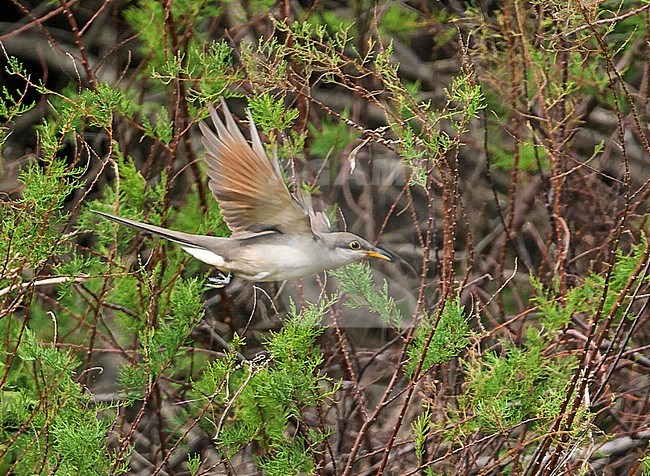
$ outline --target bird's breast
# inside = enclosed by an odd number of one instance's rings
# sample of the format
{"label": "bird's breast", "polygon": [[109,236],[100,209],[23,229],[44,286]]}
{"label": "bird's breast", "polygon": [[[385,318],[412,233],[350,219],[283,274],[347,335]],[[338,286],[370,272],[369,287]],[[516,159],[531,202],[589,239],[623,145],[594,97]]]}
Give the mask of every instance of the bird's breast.
{"label": "bird's breast", "polygon": [[270,239],[261,240],[240,246],[235,256],[231,256],[227,265],[237,276],[256,281],[278,281],[302,278],[346,263],[339,263],[333,250],[319,240],[315,240],[308,236],[275,235]]}

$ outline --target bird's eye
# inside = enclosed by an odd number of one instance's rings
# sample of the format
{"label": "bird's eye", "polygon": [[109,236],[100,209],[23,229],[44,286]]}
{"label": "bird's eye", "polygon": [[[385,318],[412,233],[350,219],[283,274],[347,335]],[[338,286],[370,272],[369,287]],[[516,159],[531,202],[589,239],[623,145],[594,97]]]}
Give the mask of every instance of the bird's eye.
{"label": "bird's eye", "polygon": [[361,249],[361,244],[357,241],[351,241],[349,244],[350,249],[354,250],[358,250]]}

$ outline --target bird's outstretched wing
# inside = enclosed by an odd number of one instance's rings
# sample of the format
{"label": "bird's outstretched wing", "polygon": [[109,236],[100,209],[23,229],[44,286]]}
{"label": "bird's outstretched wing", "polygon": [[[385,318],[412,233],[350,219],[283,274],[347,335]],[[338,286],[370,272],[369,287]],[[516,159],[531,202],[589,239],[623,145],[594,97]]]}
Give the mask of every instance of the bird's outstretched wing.
{"label": "bird's outstretched wing", "polygon": [[204,137],[202,141],[206,149],[207,172],[210,180],[209,185],[220,206],[224,219],[232,231],[234,238],[243,237],[270,230],[275,230],[282,233],[303,234],[313,233],[310,221],[314,211],[305,208],[291,195],[283,180],[277,161],[271,162],[266,154],[250,113],[248,113],[252,142],[252,147],[247,142],[234,120],[223,99],[222,107],[226,125],[222,122],[214,108],[210,109],[212,121],[216,129],[217,135],[202,121],[199,125]]}
{"label": "bird's outstretched wing", "polygon": [[325,233],[329,233],[331,230],[331,225],[329,219],[325,213],[321,211],[315,211],[313,206],[312,197],[306,190],[298,190],[295,199],[306,212],[308,214],[311,226],[312,232],[317,235],[321,235]]}

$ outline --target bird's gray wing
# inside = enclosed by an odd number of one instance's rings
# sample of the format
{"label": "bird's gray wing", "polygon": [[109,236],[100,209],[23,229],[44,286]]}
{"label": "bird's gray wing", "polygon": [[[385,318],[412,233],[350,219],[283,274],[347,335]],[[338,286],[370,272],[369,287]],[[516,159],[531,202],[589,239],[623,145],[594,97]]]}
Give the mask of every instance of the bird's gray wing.
{"label": "bird's gray wing", "polygon": [[226,124],[224,125],[214,108],[210,108],[211,116],[217,135],[203,122],[199,124],[203,137],[202,141],[206,149],[207,172],[210,180],[209,185],[220,206],[224,219],[233,232],[233,237],[239,238],[268,230],[276,230],[283,233],[300,234],[312,234],[312,230],[308,211],[302,207],[300,203],[293,198],[283,180],[277,160],[272,163],[267,156],[251,116],[248,114],[251,129],[252,147],[247,142],[234,120],[223,99],[222,106]]}
{"label": "bird's gray wing", "polygon": [[309,217],[311,227],[314,234],[320,235],[331,232],[331,225],[329,219],[325,213],[321,211],[316,212],[313,206],[311,194],[304,190],[299,190],[296,194],[295,198],[306,212]]}

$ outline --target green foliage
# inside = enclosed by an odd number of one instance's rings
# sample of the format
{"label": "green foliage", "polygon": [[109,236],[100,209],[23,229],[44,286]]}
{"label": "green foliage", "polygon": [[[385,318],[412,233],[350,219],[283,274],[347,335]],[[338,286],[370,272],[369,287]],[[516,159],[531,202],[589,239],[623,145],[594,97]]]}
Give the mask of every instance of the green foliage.
{"label": "green foliage", "polygon": [[144,354],[150,359],[151,365],[150,369],[153,375],[157,377],[170,365],[189,336],[192,330],[203,317],[204,313],[201,297],[201,290],[203,286],[203,282],[197,279],[186,280],[179,278],[173,286],[168,305],[169,313],[166,320],[155,329],[145,329],[141,334],[141,341],[148,347],[143,350]]}
{"label": "green foliage", "polygon": [[[279,159],[283,159],[297,156],[302,154],[306,134],[300,134],[295,131],[290,129],[292,124],[299,117],[299,111],[294,108],[285,108],[283,99],[277,99],[269,93],[265,93],[249,99],[249,105],[256,127],[266,135],[273,148],[273,152]],[[283,139],[278,145],[278,136],[275,130],[279,131]]]}
{"label": "green foliage", "polygon": [[201,455],[199,454],[192,454],[188,455],[188,469],[189,471],[191,476],[193,476],[197,475],[201,464]]}
{"label": "green foliage", "polygon": [[[318,75],[326,82],[345,84],[350,60],[344,56],[353,43],[348,29],[329,29],[321,24],[275,22],[276,31],[292,35],[292,47],[274,38],[240,48],[235,65],[232,48],[224,41],[206,46],[203,30],[197,26],[222,13],[223,4],[200,5],[191,1],[173,2],[166,18],[161,2],[141,0],[129,8],[123,17],[137,34],[142,59],[137,76],[156,97],[156,102],[139,99],[133,90],[98,81],[92,88],[73,85],[55,93],[42,84],[33,84],[17,63],[10,62],[11,70],[45,97],[51,107],[36,131],[45,166],[29,166],[20,178],[25,185],[22,197],[1,212],[3,230],[11,230],[11,239],[1,243],[2,256],[19,257],[18,269],[30,272],[49,260],[56,261],[55,272],[67,276],[89,275],[81,288],[65,282],[57,290],[61,328],[87,346],[91,327],[102,338],[91,345],[107,342],[130,351],[128,363],[118,368],[118,381],[126,401],[119,402],[122,409],[145,397],[162,378],[171,385],[193,377],[199,412],[209,399],[219,418],[200,421],[204,427],[213,421],[219,446],[228,456],[254,441],[264,449],[258,467],[267,474],[302,474],[314,472],[325,434],[318,431],[292,432],[294,425],[302,423],[303,411],[327,404],[336,386],[320,370],[324,359],[316,342],[324,329],[318,325],[332,300],[292,311],[283,329],[262,339],[270,359],[265,362],[240,363],[237,352],[245,343],[235,336],[227,356],[206,364],[186,351],[192,330],[203,316],[200,279],[184,277],[200,273],[199,264],[173,245],[165,245],[164,262],[154,252],[151,262],[141,262],[133,232],[88,212],[97,210],[197,233],[213,232],[221,236],[227,232],[216,203],[211,199],[207,213],[194,186],[175,211],[169,204],[169,171],[153,159],[144,173],[142,157],[132,153],[129,142],[114,134],[117,116],[159,148],[181,142],[169,97],[176,101],[179,87],[184,89],[190,116],[201,119],[207,114],[205,105],[235,94],[228,89],[243,78],[255,91],[249,105],[259,128],[277,144],[280,159],[301,152],[306,135],[289,131],[299,111],[285,108],[280,100],[293,84],[298,69],[304,77]],[[31,334],[22,337],[20,363],[1,391],[4,413],[11,422],[2,431],[17,431],[33,418],[11,448],[12,461],[22,459],[16,473],[106,474],[115,463],[104,445],[114,415],[102,407],[94,407],[74,382],[78,362],[56,350],[32,345]],[[57,157],[69,146],[85,145],[87,133],[98,134],[110,139],[109,167],[118,172],[112,184],[102,186],[102,198],[82,204],[77,229],[92,232],[91,256],[85,247],[72,251],[60,234],[67,216],[60,211],[79,183],[82,171],[65,165],[68,157]],[[385,284],[377,294],[367,269],[359,268],[355,273],[363,278],[348,299],[351,306],[363,305],[397,327],[402,320]],[[314,133],[314,151],[338,152],[357,135],[345,121],[326,120],[322,133]],[[29,316],[39,335],[50,335],[44,326],[53,320],[38,297],[30,307]],[[5,90],[0,110],[9,120],[26,111],[19,101],[11,102]],[[392,7],[385,13],[382,28],[396,28],[396,11]],[[40,408],[47,399],[58,401],[65,392],[70,406]],[[26,374],[27,362],[41,373],[43,394],[37,393],[36,374]],[[200,472],[201,458],[187,458],[190,473]],[[375,63],[371,52],[361,63],[371,65]],[[16,327],[8,326],[6,335],[15,335]],[[250,8],[263,8],[265,2],[256,2]],[[143,238],[144,247],[151,243],[149,236]],[[165,91],[174,93],[159,102]],[[184,275],[177,272],[188,261]]]}
{"label": "green foliage", "polygon": [[[573,397],[567,394],[572,376],[576,372],[577,362],[572,355],[558,352],[547,353],[552,344],[557,345],[555,338],[571,321],[572,316],[584,314],[594,316],[605,298],[601,316],[607,316],[614,312],[614,306],[624,291],[629,295],[631,286],[639,284],[636,276],[645,262],[648,243],[643,235],[641,240],[626,256],[619,252],[607,286],[604,277],[593,273],[587,276],[582,284],[569,289],[564,299],[558,299],[559,291],[557,284],[546,290],[537,279],[531,280],[538,294],[532,299],[538,308],[539,329],[531,325],[525,332],[525,340],[521,346],[500,340],[501,352],[491,351],[480,355],[470,354],[464,363],[466,388],[464,394],[459,397],[457,413],[452,410],[448,416],[458,424],[448,435],[460,437],[478,431],[506,434],[525,420],[533,430],[542,432],[561,415],[564,402]],[[586,409],[579,408],[569,431],[577,439],[591,416]],[[425,423],[419,422],[419,426],[413,430],[415,434],[422,428]],[[620,315],[624,306],[620,306],[616,315]],[[622,302],[628,302],[627,296]]]}
{"label": "green foliage", "polygon": [[[358,132],[350,129],[346,123],[342,121],[335,121],[331,118],[327,117],[323,120],[321,131],[317,130],[315,127],[310,125],[310,133],[314,136],[310,146],[310,150],[313,156],[325,159],[338,154],[349,144],[359,136]],[[348,118],[349,113],[346,108],[341,115]],[[337,171],[332,171],[333,175]]]}
{"label": "green foliage", "polygon": [[265,476],[283,476],[316,475],[315,466],[313,458],[311,454],[319,452],[313,443],[310,445],[304,438],[297,437],[290,445],[283,441],[272,446],[269,455],[263,457],[259,459],[259,468]]}
{"label": "green foliage", "polygon": [[[164,396],[183,396],[191,379],[193,399],[184,402],[201,427],[213,433],[219,449],[227,458],[251,444],[259,447],[258,469],[269,475],[316,473],[327,433],[310,429],[312,413],[331,405],[336,386],[324,372],[320,322],[333,299],[291,311],[283,329],[260,338],[269,359],[242,360],[245,341],[235,334],[224,356],[197,352],[189,336],[203,316],[201,274],[206,268],[177,247],[143,236],[89,213],[92,208],[193,233],[228,234],[216,202],[190,185],[181,201],[170,195],[185,167],[183,152],[194,146],[192,118],[205,119],[209,104],[246,93],[256,125],[269,137],[280,159],[300,154],[307,134],[291,130],[300,113],[284,108],[288,97],[308,101],[317,112],[333,107],[319,131],[312,127],[311,156],[322,158],[339,153],[362,133],[396,151],[411,171],[411,185],[431,186],[431,181],[464,179],[448,175],[446,159],[457,152],[488,96],[500,130],[515,131],[519,170],[530,173],[560,155],[544,142],[575,128],[575,106],[588,95],[624,114],[633,107],[612,85],[608,67],[578,11],[559,3],[540,9],[546,14],[531,31],[537,36],[520,73],[526,86],[512,84],[503,57],[514,52],[496,32],[505,17],[497,11],[493,23],[472,25],[472,43],[490,50],[484,59],[471,51],[461,59],[494,76],[479,83],[472,69],[464,67],[445,89],[443,102],[421,101],[422,84],[404,82],[391,44],[379,36],[397,35],[405,39],[419,26],[414,7],[391,3],[373,5],[372,22],[351,21],[344,8],[328,11],[316,3],[306,14],[299,10],[290,23],[273,19],[263,27],[271,0],[255,0],[231,8],[223,2],[138,0],[123,15],[139,49],[124,68],[116,84],[96,80],[54,91],[32,79],[15,57],[7,60],[6,73],[26,80],[26,92],[0,89],[0,147],[4,144],[16,119],[33,107],[23,99],[28,89],[40,94],[48,113],[37,127],[39,161],[24,167],[19,178],[22,189],[4,198],[1,206],[0,334],[5,336],[0,353],[0,471],[18,474],[108,474],[128,471],[107,448],[107,435],[116,417],[112,409],[95,403],[76,379],[89,369],[59,346],[98,351],[109,345],[129,363],[119,367],[118,380],[125,398],[117,403],[121,414],[163,382]],[[535,281],[536,327],[526,320],[523,342],[511,343],[490,334],[465,355],[460,394],[443,421],[464,448],[469,434],[498,433],[508,438],[524,421],[540,436],[560,414],[577,367],[574,359],[554,350],[562,345],[560,334],[576,315],[598,316],[621,318],[638,281],[634,281],[648,248],[645,238],[627,256],[619,252],[610,280],[593,273],[563,294],[559,282],[547,287]],[[431,314],[423,317],[408,348],[404,370],[412,385],[435,365],[459,356],[472,336],[459,299],[445,301],[438,323]],[[376,313],[388,325],[400,329],[404,319],[385,282],[378,289],[367,266],[353,265],[330,274],[339,279],[342,304]],[[612,60],[646,33],[643,15],[626,15],[627,4],[604,4],[594,11],[595,18],[618,21],[596,23],[613,47]],[[384,114],[386,128],[373,129],[315,95],[326,89],[346,94]],[[436,437],[436,413],[428,408],[412,424],[415,457],[427,459],[427,442]],[[261,15],[251,23],[264,35],[256,42],[239,26],[229,29],[230,39],[206,44],[208,37],[222,33],[217,20],[228,6],[228,21],[240,15]],[[512,169],[515,154],[500,137],[488,139],[496,168]],[[52,288],[37,287],[39,278],[50,276],[83,278],[83,284],[69,280]],[[568,435],[577,435],[591,416],[581,409]],[[202,472],[199,454],[187,458],[190,475]],[[99,62],[89,61],[92,75],[114,61],[109,54]],[[517,87],[513,103],[502,106],[505,87]],[[435,41],[442,43],[464,29],[446,28]],[[635,63],[623,60],[625,78],[640,73]],[[515,130],[504,125],[521,115],[531,119]],[[580,29],[560,39],[558,24]],[[432,10],[429,20],[447,21],[446,15]],[[484,28],[492,30],[492,44],[485,46]],[[525,37],[517,37],[517,48],[528,48]],[[427,286],[426,307],[436,299]],[[110,185],[103,184],[115,169],[118,175]],[[533,118],[546,107],[550,117]],[[550,129],[535,131],[535,121]],[[152,148],[136,147],[139,138]],[[435,474],[432,468],[421,468],[422,474]],[[535,16],[523,14],[524,23]],[[77,214],[70,218],[63,207]]]}
{"label": "green foliage", "polygon": [[421,460],[424,454],[426,441],[432,429],[431,415],[429,411],[426,410],[414,420],[411,425],[412,432],[414,436],[414,442],[415,454],[418,460]]}
{"label": "green foliage", "polygon": [[[441,158],[460,145],[460,136],[467,131],[468,123],[485,107],[482,89],[477,85],[472,70],[463,70],[446,89],[448,103],[442,108],[435,110],[430,102],[420,104],[398,75],[398,65],[393,60],[393,44],[381,45],[370,39],[367,46],[367,53],[352,61],[349,56],[349,50],[357,51],[352,44],[352,28],[339,28],[331,33],[326,20],[308,22],[294,22],[290,25],[280,21],[273,22],[277,32],[292,37],[291,45],[287,46],[273,37],[255,45],[243,45],[241,52],[241,60],[244,74],[259,92],[253,98],[267,94],[268,90],[294,90],[296,78],[291,74],[299,68],[301,77],[317,77],[320,82],[352,90],[358,88],[350,81],[350,76],[376,75],[381,80],[385,95],[390,105],[386,111],[388,124],[398,139],[396,146],[405,163],[412,171],[411,180],[412,184],[426,185],[428,172]],[[442,129],[444,124],[450,124],[457,132],[453,137]],[[390,8],[385,13],[389,23],[394,14]],[[289,56],[295,67],[289,67]]]}
{"label": "green foliage", "polygon": [[229,344],[229,348],[224,357],[212,361],[207,365],[202,374],[200,379],[193,382],[192,386],[195,393],[200,396],[199,399],[206,398],[217,398],[217,402],[224,400],[217,397],[229,391],[226,387],[232,377],[239,378],[236,372],[243,373],[243,367],[238,362],[238,353],[241,347],[245,344],[245,340],[235,333]]}
{"label": "green foliage", "polygon": [[419,362],[423,361],[418,375],[423,375],[435,364],[440,364],[458,356],[469,344],[470,331],[468,323],[464,316],[464,309],[460,302],[461,298],[457,297],[453,300],[449,299],[445,304],[434,330],[433,325],[433,317],[425,317],[418,326],[413,341],[407,350],[409,360],[405,366],[405,372],[409,377],[413,377]]}
{"label": "green foliage", "polygon": [[[22,115],[29,111],[33,106],[33,104],[25,104],[23,99],[25,92],[15,91],[15,94],[3,85],[0,89],[0,150],[7,139],[7,135],[10,129],[6,126]],[[29,78],[29,76],[20,62],[14,57],[9,57],[5,69],[6,73],[11,76],[18,75]]]}
{"label": "green foliage", "polygon": [[[65,317],[68,309],[65,305],[47,313],[42,301],[35,300],[27,307],[29,314],[9,313],[13,307],[3,308],[0,321],[5,338],[0,352],[3,357],[0,367],[3,385],[0,391],[0,467],[4,474],[13,464],[12,474],[103,475],[114,469],[113,474],[126,473],[126,467],[107,449],[107,432],[113,423],[114,415],[108,408],[94,403],[91,397],[76,380],[76,370],[79,363],[70,353],[59,350],[55,345],[43,345],[37,335],[57,339],[60,332],[67,333],[72,327]],[[43,157],[39,163],[33,163],[22,170],[19,177],[23,192],[16,199],[4,203],[0,210],[3,238],[0,242],[0,253],[4,266],[1,278],[3,286],[12,282],[10,297],[18,302],[31,303],[31,292],[27,297],[23,286],[15,286],[20,277],[45,270],[49,262],[54,262],[59,273],[65,276],[78,276],[83,273],[102,270],[103,266],[98,259],[70,252],[72,234],[62,234],[62,228],[69,216],[61,211],[76,189],[83,185],[80,178],[85,170],[68,165],[67,160],[56,156],[64,142],[88,127],[109,127],[114,113],[129,108],[121,92],[100,82],[95,90],[86,89],[79,91],[69,89],[51,98],[54,113],[52,118],[43,121],[37,130]],[[2,106],[7,122],[28,109],[20,100],[9,103],[7,99]],[[43,85],[34,85],[27,74],[16,61],[10,60],[8,72],[24,79],[30,87],[43,91]],[[64,282],[58,292],[60,303],[72,302],[71,284]],[[28,319],[34,330],[21,325],[23,319]]]}
{"label": "green foliage", "polygon": [[[288,62],[282,54],[282,46],[275,37],[265,42],[260,41],[258,48],[254,48],[253,45],[243,45],[241,52],[241,59],[243,63],[244,73],[246,77],[252,78],[254,83],[262,90],[269,89],[270,84],[286,84],[288,80],[289,69]],[[274,60],[263,62],[259,60],[258,53]]]}
{"label": "green foliage", "polygon": [[[291,49],[292,56],[310,71],[327,72],[329,66],[334,73],[347,62],[343,55],[345,48],[349,46],[353,37],[346,25],[340,25],[331,35],[325,26],[306,22],[294,22],[289,26],[284,22],[275,20],[274,27],[280,32],[292,34],[295,41]],[[276,43],[272,45],[259,45],[261,52],[275,53],[285,51],[287,47]],[[269,54],[268,58],[274,58],[275,54]],[[279,69],[287,72],[286,68]]]}
{"label": "green foliage", "polygon": [[[560,416],[563,402],[567,399],[568,383],[576,369],[577,362],[572,356],[559,353],[548,355],[546,351],[557,333],[568,325],[573,315],[578,314],[595,315],[605,291],[605,278],[591,273],[582,284],[569,290],[564,300],[559,300],[557,286],[546,291],[536,279],[532,281],[538,293],[534,300],[539,309],[539,321],[541,328],[530,327],[526,329],[526,340],[520,348],[510,343],[500,342],[503,349],[500,353],[489,352],[479,357],[470,357],[465,363],[466,381],[466,392],[459,400],[459,419],[466,422],[460,425],[464,434],[480,430],[491,433],[506,432],[522,421],[529,421],[533,428],[543,429]],[[614,305],[625,288],[629,286],[644,260],[648,244],[645,235],[627,256],[619,253],[606,292],[602,314],[607,315],[614,311]],[[572,431],[580,432],[589,415],[583,408],[578,413],[572,425]]]}
{"label": "green foliage", "polygon": [[[232,48],[224,41],[218,41],[207,44],[206,35],[200,25],[220,16],[226,4],[217,2],[199,3],[189,0],[176,1],[170,4],[169,15],[166,19],[163,5],[153,0],[141,0],[125,10],[124,17],[127,22],[138,34],[141,54],[145,60],[140,74],[154,90],[172,92],[177,81],[181,81],[188,100],[188,111],[191,117],[202,119],[207,115],[206,104],[215,104],[223,96],[233,96],[226,88],[242,77],[232,66]],[[166,144],[170,144],[173,134],[173,122],[164,106],[156,103],[145,103],[139,108],[142,115],[142,126],[145,134]],[[183,38],[182,43],[173,48],[174,38]]]}
{"label": "green foliage", "polygon": [[[147,202],[159,199],[160,195],[148,186],[145,179],[136,168],[131,158],[122,156],[117,148],[115,160],[119,174],[119,179],[115,181],[114,188],[104,187],[104,198],[100,200],[88,201],[87,209],[100,211],[136,220],[142,220]],[[134,232],[118,225],[94,214],[86,212],[80,216],[79,227],[94,230],[96,235],[98,248],[103,252],[113,246],[114,230],[117,231],[119,249],[125,249],[129,246]],[[155,215],[151,219],[160,220]]]}
{"label": "green foliage", "polygon": [[[44,474],[71,475],[104,475],[117,464],[113,454],[108,450],[106,437],[113,420],[107,408],[93,403],[92,399],[75,380],[74,371],[78,363],[70,354],[40,343],[31,330],[26,329],[18,349],[18,359],[9,370],[6,382],[0,392],[0,441],[15,440],[12,446],[0,446],[0,469],[7,470],[10,465],[15,464],[12,474],[21,475]],[[113,475],[126,473],[126,467],[119,462]],[[49,452],[42,452],[47,445]]]}
{"label": "green foliage", "polygon": [[155,120],[153,126],[148,117],[144,117],[142,123],[145,134],[150,137],[159,139],[163,143],[168,145],[171,142],[173,133],[173,123],[168,118],[166,113],[161,109],[155,113]]}
{"label": "green foliage", "polygon": [[359,263],[354,263],[340,269],[328,271],[328,274],[336,278],[340,281],[339,291],[345,295],[346,299],[343,301],[346,306],[352,308],[356,308],[367,307],[370,311],[379,315],[381,319],[385,324],[397,327],[401,325],[402,321],[402,315],[395,301],[389,294],[388,283],[384,280],[381,291],[377,290],[373,282],[371,269],[363,264]]}
{"label": "green foliage", "polygon": [[[459,400],[459,410],[461,419],[473,414],[474,419],[469,420],[465,426],[465,433],[480,429],[490,433],[506,432],[525,420],[530,420],[534,427],[547,425],[557,417],[561,402],[566,398],[566,389],[576,365],[575,359],[568,357],[549,357],[543,354],[547,344],[543,334],[531,328],[527,334],[528,340],[523,348],[518,348],[510,344],[504,344],[504,350],[500,355],[495,352],[488,352],[479,359],[468,360],[465,364],[467,391]],[[575,424],[579,425],[579,418]]]}
{"label": "green foliage", "polygon": [[[431,102],[419,104],[399,78],[396,65],[391,64],[392,44],[376,55],[375,66],[382,77],[399,114],[400,120],[389,121],[390,127],[400,140],[398,144],[398,150],[404,162],[411,170],[410,185],[426,186],[428,173],[439,160],[452,150],[460,146],[461,135],[466,132],[470,121],[477,116],[479,111],[486,107],[484,94],[481,88],[476,82],[473,71],[466,69],[462,70],[460,74],[454,77],[450,86],[445,89],[448,101],[444,108],[434,110]],[[440,127],[448,122],[456,133],[453,137]]]}
{"label": "green foliage", "polygon": [[[202,103],[216,103],[222,97],[228,97],[232,94],[226,90],[228,86],[241,77],[239,73],[233,70],[232,59],[232,50],[225,41],[211,43],[205,48],[189,48],[187,66],[178,73],[197,80],[200,78],[200,89],[194,89],[190,92],[191,96],[200,98]],[[191,111],[194,116],[198,116],[198,111]]]}
{"label": "green foliage", "polygon": [[[604,276],[592,273],[586,277],[581,285],[570,289],[567,293],[566,298],[563,303],[554,298],[558,293],[557,284],[551,290],[545,290],[539,280],[531,276],[531,281],[538,294],[532,299],[539,308],[539,318],[540,324],[550,331],[558,331],[568,325],[573,315],[581,313],[593,314],[600,304],[602,297],[605,292],[606,282]],[[646,236],[642,235],[640,243],[633,246],[631,252],[626,255],[619,251],[607,288],[602,311],[602,316],[607,316],[612,312],[621,292],[626,288],[645,259],[648,245]],[[650,278],[646,276],[643,282],[647,282]],[[619,306],[619,313],[624,306]]]}
{"label": "green foliage", "polygon": [[171,6],[170,18],[166,19],[162,4],[152,0],[141,0],[124,11],[124,18],[134,31],[138,32],[141,45],[140,49],[143,56],[148,57],[148,69],[142,72],[155,76],[155,71],[165,70],[165,66],[170,64],[168,58],[172,57],[182,63],[186,60],[175,53],[171,53],[162,46],[162,40],[170,34],[169,28],[173,26],[175,35],[182,36],[186,34],[189,39],[187,50],[196,51],[196,46],[205,43],[205,36],[196,27],[201,21],[220,16],[223,6],[217,2],[201,3],[191,0],[181,0],[173,2]]}
{"label": "green foliage", "polygon": [[[139,338],[141,345],[142,362],[125,365],[120,368],[118,378],[120,384],[126,397],[131,400],[141,397],[144,393],[144,386],[162,376],[164,372],[171,368],[182,372],[183,365],[173,366],[174,362],[183,359],[183,348],[187,343],[189,337],[196,324],[203,318],[204,312],[201,299],[203,280],[178,278],[173,282],[169,299],[161,299],[162,308],[165,315],[161,317],[161,322],[155,327],[147,325],[142,328],[139,333]],[[161,271],[157,269],[152,277],[155,281],[155,275]],[[149,308],[144,312],[150,312]]]}
{"label": "green foliage", "polygon": [[256,126],[268,136],[272,136],[273,129],[277,129],[283,131],[290,128],[291,124],[298,118],[299,114],[298,110],[293,108],[285,108],[283,102],[274,98],[269,93],[250,98],[249,105]]}
{"label": "green foliage", "polygon": [[411,169],[410,185],[419,185],[424,186],[427,181],[427,170],[423,162],[426,152],[424,149],[418,147],[419,141],[416,131],[408,125],[397,131],[400,139],[399,146],[400,153],[403,160]]}
{"label": "green foliage", "polygon": [[107,83],[102,82],[97,84],[96,90],[84,89],[77,93],[71,87],[65,90],[64,94],[69,100],[62,101],[61,107],[55,109],[60,118],[58,122],[68,124],[75,130],[79,130],[81,125],[105,128],[110,127],[113,117],[117,112],[129,116],[134,106],[125,93],[120,89],[112,86]]}
{"label": "green foliage", "polygon": [[145,394],[145,386],[150,382],[150,377],[146,370],[139,365],[123,365],[118,370],[117,377],[117,381],[122,390],[122,396],[131,404],[137,400],[143,398]]}
{"label": "green foliage", "polygon": [[64,89],[61,94],[53,96],[50,101],[52,105],[52,117],[46,118],[36,128],[40,146],[45,160],[52,160],[63,146],[66,140],[71,141],[74,137],[73,133],[82,133],[87,127],[94,127],[107,128],[111,126],[115,114],[131,115],[135,107],[133,103],[123,91],[106,83],[98,83],[95,89],[83,89],[79,91],[72,85]]}
{"label": "green foliage", "polygon": [[396,36],[405,39],[417,29],[419,15],[414,11],[409,9],[405,4],[392,3],[387,5],[381,17],[380,26],[380,31],[388,36]]}
{"label": "green foliage", "polygon": [[[268,451],[260,460],[260,465],[269,474],[295,474],[312,471],[312,458],[308,455],[316,451],[315,445],[321,441],[323,436],[311,435],[309,442],[300,437],[290,437],[288,430],[293,421],[301,422],[303,408],[321,405],[332,395],[330,379],[317,371],[324,360],[316,339],[324,330],[319,324],[324,314],[334,301],[330,300],[307,306],[300,312],[293,308],[281,331],[271,333],[265,340],[265,346],[268,352],[268,360],[237,363],[236,349],[243,343],[238,339],[234,339],[234,345],[225,358],[211,362],[202,376],[193,386],[199,397],[196,401],[201,402],[207,398],[224,409],[217,425],[216,441],[227,455],[232,455],[254,440]],[[292,466],[296,472],[281,472]],[[223,424],[228,418],[228,424]]]}
{"label": "green foliage", "polygon": [[[617,249],[617,258],[609,285],[609,300],[604,307],[605,314],[608,314],[612,308],[617,297],[613,295],[621,292],[628,284],[635,273],[645,262],[648,251],[648,242],[646,234],[642,232],[639,243],[633,246],[629,253],[624,254],[621,249]],[[647,283],[650,279],[650,277],[645,276],[642,283]]]}
{"label": "green foliage", "polygon": [[[156,79],[160,88],[166,87],[173,81],[180,78],[184,79],[188,86],[188,97],[191,101],[189,111],[191,116],[200,119],[207,116],[206,104],[217,104],[222,97],[235,97],[239,95],[228,90],[228,86],[242,78],[241,74],[233,68],[232,50],[224,40],[207,44],[191,41],[183,55],[171,55],[160,65],[153,67],[152,77]],[[155,109],[157,105],[146,105],[151,109]],[[194,84],[200,85],[200,87],[189,87]]]}
{"label": "green foliage", "polygon": [[[465,71],[453,78],[450,86],[445,89],[449,101],[454,107],[450,110],[444,112],[452,118],[452,124],[458,133],[467,132],[467,127],[471,119],[478,117],[478,112],[486,107],[484,95],[480,86],[475,83],[475,79],[471,71]],[[460,113],[460,118],[455,117],[457,113]]]}
{"label": "green foliage", "polygon": [[313,15],[304,20],[314,28],[321,31],[324,29],[331,33],[343,31],[347,32],[351,37],[356,35],[357,29],[356,23],[349,19],[336,13],[336,11],[325,9]]}
{"label": "green foliage", "polygon": [[642,458],[641,470],[642,468],[642,476],[649,476],[650,474],[650,455],[647,455]]}
{"label": "green foliage", "polygon": [[[54,266],[58,275],[63,276],[75,277],[83,275],[89,276],[101,274],[105,272],[107,268],[106,263],[102,261],[97,257],[89,256],[76,252],[71,252],[70,255],[69,261],[58,263]],[[62,285],[59,290],[59,296],[62,296],[71,291],[70,286],[72,281],[67,281],[66,285]]]}
{"label": "green foliage", "polygon": [[80,186],[77,180],[80,170],[71,169],[61,160],[53,160],[43,166],[33,164],[29,166],[20,174],[19,179],[23,186],[23,193],[21,198],[0,207],[0,222],[6,233],[5,239],[0,240],[0,256],[8,269],[23,266],[37,266],[66,250],[66,243],[61,238],[58,226],[67,218],[58,211],[71,192]]}
{"label": "green foliage", "polygon": [[206,234],[221,237],[226,237],[230,235],[230,231],[224,220],[217,202],[212,196],[209,197],[208,204],[209,208],[205,211],[201,208],[199,195],[196,186],[185,195],[185,202],[178,212],[173,214],[171,226],[175,229],[183,230],[197,234]]}
{"label": "green foliage", "polygon": [[81,172],[77,169],[69,170],[63,160],[55,160],[47,164],[44,168],[34,164],[22,172],[19,179],[23,186],[21,203],[37,218],[40,214],[47,214],[62,207],[63,203],[69,194],[79,185],[75,183],[76,176]]}
{"label": "green foliage", "polygon": [[[547,151],[542,147],[522,142],[518,144],[519,148],[518,169],[526,171],[534,171],[538,169],[538,165],[542,165],[542,169],[548,169]],[[495,167],[507,170],[511,170],[514,164],[514,157],[513,152],[506,149],[499,143],[494,143],[489,145],[489,150],[491,154],[491,164]]]}

